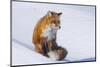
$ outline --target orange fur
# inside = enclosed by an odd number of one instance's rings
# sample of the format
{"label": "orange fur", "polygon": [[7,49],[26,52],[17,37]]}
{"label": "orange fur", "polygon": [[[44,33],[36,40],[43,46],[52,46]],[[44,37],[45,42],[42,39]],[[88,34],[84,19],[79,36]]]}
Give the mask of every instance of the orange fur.
{"label": "orange fur", "polygon": [[45,15],[43,18],[42,17],[38,23],[37,23],[33,33],[32,41],[34,44],[37,52],[44,54],[43,53],[43,44],[41,44],[41,35],[47,24],[48,25],[47,21],[48,23],[48,19]]}

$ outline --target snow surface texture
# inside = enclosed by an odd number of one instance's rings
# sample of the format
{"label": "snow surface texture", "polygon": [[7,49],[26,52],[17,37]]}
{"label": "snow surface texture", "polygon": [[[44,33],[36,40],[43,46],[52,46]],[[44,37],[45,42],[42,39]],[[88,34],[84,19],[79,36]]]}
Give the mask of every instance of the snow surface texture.
{"label": "snow surface texture", "polygon": [[[12,65],[20,65],[33,64],[37,64],[54,63],[72,62],[79,61],[95,61],[95,7],[93,6],[85,6],[69,5],[51,4],[36,3],[20,2],[12,2]],[[63,13],[61,17],[61,28],[58,32],[57,37],[57,43],[61,46],[67,49],[68,51],[68,56],[62,61],[54,61],[39,54],[34,51],[34,45],[32,43],[32,34],[34,27],[39,19],[45,15],[49,10],[58,12],[62,12]]]}

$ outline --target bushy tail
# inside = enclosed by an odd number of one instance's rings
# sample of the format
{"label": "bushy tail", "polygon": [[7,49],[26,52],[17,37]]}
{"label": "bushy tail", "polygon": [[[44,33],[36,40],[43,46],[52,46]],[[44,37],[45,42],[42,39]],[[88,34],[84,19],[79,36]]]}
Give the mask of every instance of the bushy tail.
{"label": "bushy tail", "polygon": [[68,52],[66,49],[60,46],[56,49],[48,52],[49,59],[50,58],[54,60],[62,60],[67,56]]}

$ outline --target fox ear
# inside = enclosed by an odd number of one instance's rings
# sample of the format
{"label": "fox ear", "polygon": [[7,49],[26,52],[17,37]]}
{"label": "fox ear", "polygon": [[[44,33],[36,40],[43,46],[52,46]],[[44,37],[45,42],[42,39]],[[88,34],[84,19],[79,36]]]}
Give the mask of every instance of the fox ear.
{"label": "fox ear", "polygon": [[54,15],[52,14],[54,13],[50,11],[49,10],[47,15],[50,16]]}
{"label": "fox ear", "polygon": [[58,17],[59,16],[63,13],[60,13],[62,12],[58,13]]}

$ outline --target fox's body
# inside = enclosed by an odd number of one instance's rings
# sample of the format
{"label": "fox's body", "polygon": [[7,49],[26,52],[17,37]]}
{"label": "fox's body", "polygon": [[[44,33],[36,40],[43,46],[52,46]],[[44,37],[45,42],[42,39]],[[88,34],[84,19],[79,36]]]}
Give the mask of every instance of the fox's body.
{"label": "fox's body", "polygon": [[35,45],[35,47],[36,51],[48,57],[54,58],[56,60],[61,60],[62,59],[66,56],[67,52],[64,48],[58,46],[56,42],[56,40],[57,30],[60,29],[60,17],[61,13],[51,12],[49,10],[48,14],[41,18],[37,24],[34,30],[33,34],[32,41]]}

